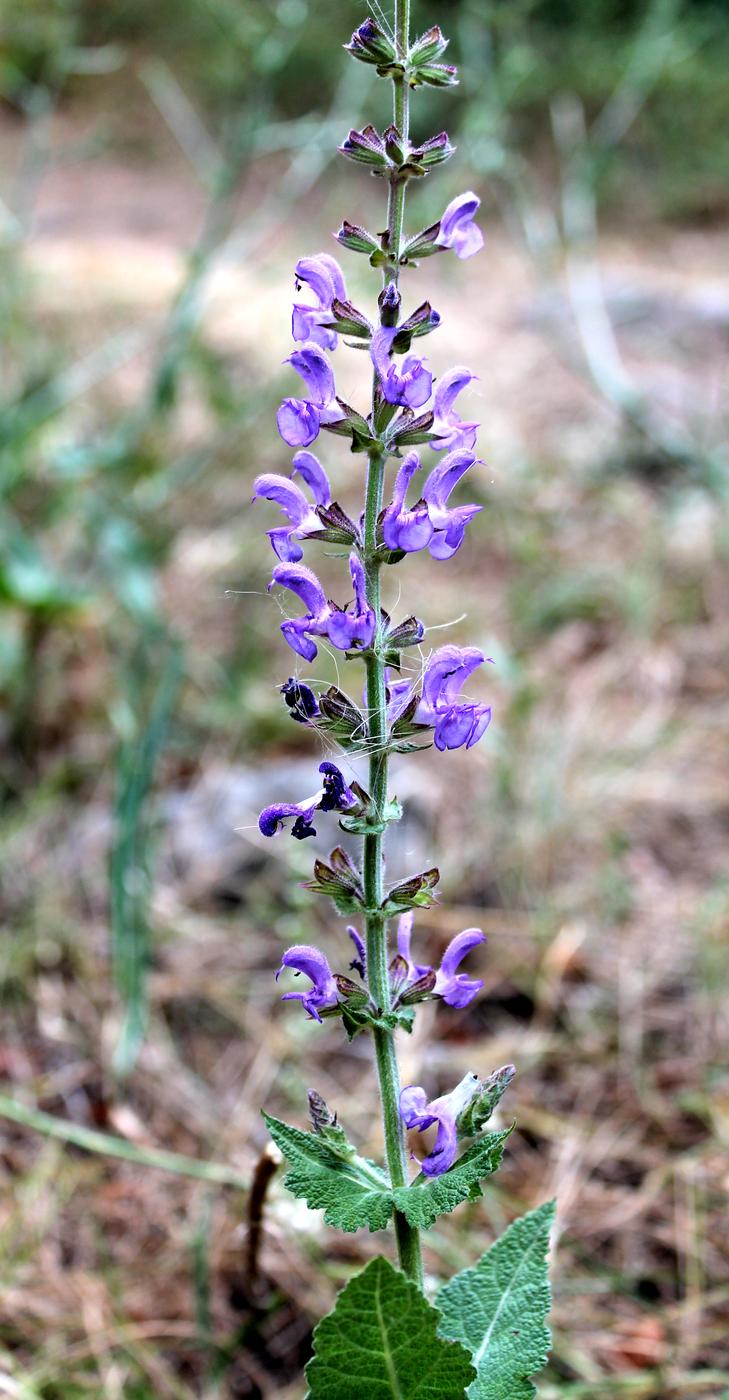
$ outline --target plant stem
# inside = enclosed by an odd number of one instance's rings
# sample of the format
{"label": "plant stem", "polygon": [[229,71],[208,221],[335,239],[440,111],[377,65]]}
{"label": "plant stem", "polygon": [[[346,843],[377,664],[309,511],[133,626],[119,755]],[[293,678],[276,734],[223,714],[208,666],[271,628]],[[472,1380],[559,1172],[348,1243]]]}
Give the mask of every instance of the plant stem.
{"label": "plant stem", "polygon": [[[394,271],[390,274],[397,285],[399,278],[399,259],[401,250],[406,184],[405,180],[391,181],[388,202],[388,217],[389,247],[394,263]],[[409,88],[405,79],[395,77],[393,81],[394,98],[393,105],[393,121],[406,143],[409,136]],[[395,0],[395,35],[398,57],[405,59],[409,46],[409,12],[410,0]]]}
{"label": "plant stem", "polygon": [[[375,558],[378,518],[382,508],[386,455],[383,450],[373,450],[369,457],[365,508],[364,547],[367,599],[377,618],[376,634],[366,661],[367,706],[370,748],[369,789],[377,816],[383,812],[387,797],[388,770],[385,665],[383,656],[380,585],[380,561]],[[366,908],[366,948],[369,991],[376,1005],[386,1013],[390,1008],[388,966],[387,919],[377,912],[384,900],[384,858],[382,834],[364,836],[364,885]],[[407,1160],[404,1131],[399,1111],[400,1080],[393,1032],[377,1029],[373,1031],[381,1100],[387,1165],[393,1187],[407,1186]],[[404,1272],[422,1288],[423,1274],[419,1233],[400,1212],[395,1212],[395,1228],[399,1261]],[[395,271],[385,274],[397,281],[405,201],[405,181],[391,183],[388,204],[389,245],[395,259]],[[402,79],[394,81],[394,120],[400,131],[407,135],[408,109],[408,87]],[[408,44],[409,0],[396,0],[396,30],[399,54],[406,55]]]}
{"label": "plant stem", "polygon": [[[375,549],[377,520],[382,506],[385,454],[373,452],[369,460],[365,517],[365,541],[367,596],[378,620],[376,636],[366,662],[368,723],[370,744],[369,789],[377,814],[382,813],[387,797],[388,757],[386,749],[387,729],[384,662],[382,655],[379,561],[372,557]],[[382,834],[371,834],[364,837],[364,888],[367,913],[365,922],[368,985],[373,1001],[384,1013],[391,1009],[388,972],[387,918],[375,912],[384,900],[384,859]],[[399,1111],[400,1080],[393,1032],[376,1028],[373,1032],[383,1119],[387,1163],[392,1185],[398,1187],[407,1185],[407,1162],[403,1127]],[[404,1216],[395,1212],[395,1224],[399,1261],[404,1272],[422,1287],[422,1264],[418,1231],[409,1225]]]}

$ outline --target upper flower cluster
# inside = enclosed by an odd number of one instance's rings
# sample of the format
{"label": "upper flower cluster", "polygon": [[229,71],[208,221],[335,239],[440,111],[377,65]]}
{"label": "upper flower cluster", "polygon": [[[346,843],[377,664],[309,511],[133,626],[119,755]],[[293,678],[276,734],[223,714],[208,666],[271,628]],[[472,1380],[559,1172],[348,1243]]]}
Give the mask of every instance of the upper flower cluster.
{"label": "upper flower cluster", "polygon": [[[430,965],[413,963],[411,952],[413,912],[408,911],[398,919],[397,952],[390,964],[389,973],[392,1007],[404,1007],[426,999],[437,998],[456,1008],[465,1008],[483,987],[483,979],[473,978],[456,969],[473,949],[487,941],[479,928],[464,929],[449,942],[437,969]],[[287,968],[308,978],[312,985],[305,993],[285,993],[284,1000],[299,999],[310,1017],[319,1021],[324,1016],[338,1014],[353,997],[361,1001],[360,988],[349,977],[332,973],[328,960],[320,950],[308,945],[295,945],[285,950],[276,978]],[[365,945],[357,929],[351,925],[347,930],[355,948],[355,956],[349,966],[365,982],[367,974]]]}

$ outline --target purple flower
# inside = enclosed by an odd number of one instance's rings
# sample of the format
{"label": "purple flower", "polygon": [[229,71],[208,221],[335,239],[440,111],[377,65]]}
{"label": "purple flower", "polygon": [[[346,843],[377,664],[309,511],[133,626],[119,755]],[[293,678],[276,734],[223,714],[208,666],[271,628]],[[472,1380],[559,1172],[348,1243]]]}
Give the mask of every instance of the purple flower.
{"label": "purple flower", "polygon": [[330,761],[323,761],[319,767],[319,771],[323,776],[323,792],[319,805],[322,811],[344,811],[353,806],[357,805],[357,799],[346,783],[342,774],[338,767]]}
{"label": "purple flower", "polygon": [[[459,699],[459,691],[470,674],[487,659],[478,648],[463,648],[453,645],[447,645],[434,652],[427,663],[422,678],[422,695],[414,715],[415,722],[434,727],[434,743],[439,750],[452,749],[462,746],[471,747],[481,738],[491,721],[491,708],[483,704]],[[416,690],[412,682],[398,682],[390,687],[390,701],[388,707],[388,719],[392,724],[402,715]]]}
{"label": "purple flower", "polygon": [[426,503],[422,500],[411,510],[406,509],[405,500],[410,480],[422,467],[417,451],[411,451],[405,457],[395,479],[392,500],[385,511],[383,519],[383,538],[390,549],[415,552],[428,545],[434,534]]}
{"label": "purple flower", "polygon": [[435,241],[441,247],[453,249],[459,259],[469,258],[482,248],[484,241],[481,230],[472,222],[481,202],[478,196],[469,191],[454,198],[449,204],[441,217],[439,232]]}
{"label": "purple flower", "polygon": [[449,454],[431,472],[423,488],[421,498],[413,509],[406,509],[405,500],[409,482],[421,464],[417,452],[411,452],[404,458],[394,484],[393,497],[383,516],[383,538],[390,549],[415,552],[427,546],[435,559],[448,559],[461,547],[468,522],[483,508],[479,504],[450,508],[447,504],[450,493],[462,476],[478,460],[468,450],[458,450]]}
{"label": "purple flower", "polygon": [[309,724],[320,715],[320,709],[316,695],[308,685],[291,676],[283,685],[279,687],[292,719],[300,723]]}
{"label": "purple flower", "polygon": [[294,350],[284,363],[290,363],[304,382],[307,400],[323,410],[334,400],[335,388],[333,372],[326,355],[320,346],[311,340],[303,344],[300,349]]}
{"label": "purple flower", "polygon": [[293,458],[294,474],[299,473],[311,491],[315,505],[310,504],[300,487],[288,478],[277,474],[265,473],[256,478],[253,485],[253,499],[260,497],[276,502],[291,523],[288,527],[283,526],[267,531],[272,546],[279,559],[285,562],[296,562],[302,558],[303,551],[296,541],[322,528],[322,523],[316,512],[316,505],[325,506],[331,504],[331,490],[327,475],[315,455],[307,451],[300,451]]}
{"label": "purple flower", "polygon": [[292,591],[304,604],[308,611],[303,617],[296,619],[286,619],[281,625],[281,632],[293,650],[310,662],[316,657],[318,649],[311,637],[326,635],[331,610],[318,579],[312,571],[300,564],[281,564],[274,569],[269,589],[276,584]]}
{"label": "purple flower", "polygon": [[317,833],[312,821],[316,811],[345,811],[357,804],[357,799],[346,783],[340,770],[331,762],[323,761],[318,770],[323,776],[323,784],[320,790],[311,797],[298,804],[280,803],[270,805],[261,812],[259,819],[259,828],[263,836],[272,837],[282,830],[289,819],[294,818],[291,834],[295,839],[302,840]]}
{"label": "purple flower", "polygon": [[337,345],[337,334],[320,324],[330,318],[333,300],[338,299],[345,302],[347,298],[344,277],[338,263],[330,255],[323,253],[316,256],[300,259],[295,266],[296,287],[298,291],[302,282],[307,284],[316,297],[316,307],[294,303],[292,318],[292,333],[294,340],[313,342],[332,351]]}
{"label": "purple flower", "polygon": [[461,448],[472,449],[475,444],[479,424],[475,422],[464,422],[453,408],[456,397],[476,378],[467,368],[460,366],[451,370],[439,380],[436,386],[433,405],[434,419],[432,430],[437,436],[437,440],[430,443],[433,450],[437,451]]}
{"label": "purple flower", "polygon": [[463,541],[467,524],[483,507],[474,504],[449,508],[447,504],[450,493],[461,478],[478,459],[468,449],[457,449],[446,456],[430,473],[423,489],[423,496],[434,531],[428,550],[435,559],[448,559],[459,549]]}
{"label": "purple flower", "polygon": [[315,406],[307,401],[290,398],[285,398],[277,411],[276,419],[279,435],[286,444],[292,447],[306,447],[317,438],[320,428],[320,416]]}
{"label": "purple flower", "polygon": [[349,967],[357,971],[363,980],[366,975],[366,950],[364,942],[357,929],[353,926],[347,926],[347,932],[354,945],[355,953],[354,959],[350,962]]}
{"label": "purple flower", "polygon": [[426,368],[423,360],[413,355],[405,356],[400,371],[390,359],[391,346],[398,333],[398,327],[383,327],[373,335],[370,349],[371,357],[379,378],[384,396],[387,402],[394,405],[401,405],[414,409],[423,406],[430,397],[432,390],[432,375]]}
{"label": "purple flower", "polygon": [[290,363],[304,381],[307,397],[302,400],[291,398],[284,400],[277,413],[277,425],[280,436],[290,446],[307,447],[318,435],[321,423],[333,423],[342,417],[341,410],[336,402],[334,375],[326,355],[320,345],[310,339],[295,350],[284,363]]}
{"label": "purple flower", "polygon": [[374,611],[369,607],[366,596],[366,584],[364,568],[358,556],[352,552],[349,559],[350,571],[354,592],[354,603],[344,610],[332,605],[327,634],[333,645],[341,650],[349,650],[355,647],[367,648],[374,637],[376,622]]}
{"label": "purple flower", "polygon": [[[436,971],[436,978],[433,994],[440,997],[449,1005],[462,1009],[471,1002],[483,986],[483,979],[470,979],[466,973],[458,973],[456,969],[471,950],[487,940],[481,929],[469,928],[456,935],[449,943],[444,951],[440,966]],[[397,940],[398,954],[408,966],[408,983],[414,982],[433,970],[429,966],[414,964],[411,954],[411,939],[414,913],[410,910],[403,914],[398,921]]]}
{"label": "purple flower", "polygon": [[477,1075],[468,1073],[450,1093],[428,1102],[424,1088],[410,1085],[401,1091],[399,1104],[401,1116],[407,1128],[423,1130],[437,1123],[438,1128],[435,1146],[432,1151],[420,1164],[422,1173],[427,1176],[437,1176],[448,1170],[455,1160],[458,1144],[457,1120],[478,1090],[479,1082]]}
{"label": "purple flower", "polygon": [[472,647],[462,648],[447,644],[432,655],[424,671],[422,697],[415,715],[416,722],[434,725],[434,745],[441,751],[465,746],[470,748],[481,738],[491,720],[491,708],[481,703],[463,701],[458,698],[461,687],[473,671],[487,659],[479,649]]}
{"label": "purple flower", "polygon": [[284,968],[293,968],[298,976],[302,973],[311,980],[312,986],[307,992],[290,992],[283,995],[282,1000],[299,1000],[311,1019],[322,1022],[322,1013],[335,1012],[338,1008],[338,990],[326,957],[317,948],[307,945],[295,945],[284,952],[281,964],[275,974],[277,981]]}
{"label": "purple flower", "polygon": [[374,612],[369,606],[366,598],[364,569],[358,556],[352,552],[349,562],[355,597],[353,603],[343,609],[327,601],[320,583],[313,571],[300,564],[283,564],[275,567],[269,588],[276,584],[287,588],[298,596],[309,610],[302,618],[288,619],[280,625],[282,633],[292,649],[309,661],[313,661],[318,650],[312,636],[326,636],[335,647],[342,650],[369,646],[375,633],[376,621]]}

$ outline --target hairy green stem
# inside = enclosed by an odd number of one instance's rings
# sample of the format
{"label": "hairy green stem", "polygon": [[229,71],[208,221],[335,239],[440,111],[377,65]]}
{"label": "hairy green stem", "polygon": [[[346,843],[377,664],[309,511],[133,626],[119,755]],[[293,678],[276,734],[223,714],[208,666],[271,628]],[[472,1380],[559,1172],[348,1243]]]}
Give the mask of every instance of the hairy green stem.
{"label": "hairy green stem", "polygon": [[[386,453],[375,449],[369,456],[365,507],[364,546],[367,598],[377,620],[376,634],[365,664],[370,751],[369,788],[377,816],[382,814],[387,798],[388,769],[385,667],[381,617],[380,562],[376,557],[378,518],[382,509]],[[366,907],[366,947],[368,984],[374,1003],[386,1013],[390,1008],[388,965],[387,919],[377,912],[384,900],[384,858],[382,834],[371,834],[364,837],[364,887]],[[393,1187],[407,1185],[407,1160],[404,1130],[399,1111],[400,1079],[393,1033],[380,1028],[373,1031],[382,1110],[387,1165]],[[395,1213],[395,1228],[399,1261],[404,1272],[422,1288],[423,1273],[419,1234],[399,1211]],[[395,270],[386,272],[385,280],[398,277],[405,199],[405,181],[391,182],[388,205],[389,245],[395,261]],[[394,121],[403,135],[407,137],[408,115],[408,88],[402,79],[394,81]],[[396,36],[399,54],[406,56],[408,46],[409,0],[396,0]]]}

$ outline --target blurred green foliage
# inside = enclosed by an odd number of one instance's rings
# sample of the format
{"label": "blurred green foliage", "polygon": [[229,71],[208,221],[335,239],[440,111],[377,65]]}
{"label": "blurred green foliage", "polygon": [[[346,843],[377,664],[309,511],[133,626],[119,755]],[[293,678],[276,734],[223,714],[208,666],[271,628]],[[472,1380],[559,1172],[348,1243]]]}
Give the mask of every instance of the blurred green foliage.
{"label": "blurred green foliage", "polygon": [[[626,135],[622,158],[605,193],[615,205],[682,216],[709,217],[726,208],[729,146],[729,27],[726,0],[594,0],[588,5],[558,0],[451,0],[446,8],[435,0],[421,0],[417,20],[423,27],[438,20],[452,36],[454,50],[472,55],[460,91],[449,96],[448,121],[455,128],[473,107],[484,171],[499,127],[507,118],[521,151],[543,141],[545,109],[556,92],[574,92],[594,116],[621,84],[648,86],[638,123]],[[79,81],[79,76],[114,68],[124,50],[134,59],[152,54],[165,60],[205,112],[221,121],[247,110],[261,123],[327,109],[342,69],[331,61],[331,37],[357,25],[366,10],[365,1],[259,0],[191,0],[183,6],[164,0],[151,8],[144,0],[118,0],[101,6],[90,0],[0,0],[0,93],[22,107],[29,88],[42,83],[59,89]],[[442,95],[426,91],[419,100],[420,120],[442,122]],[[638,53],[641,35],[651,39]]]}

